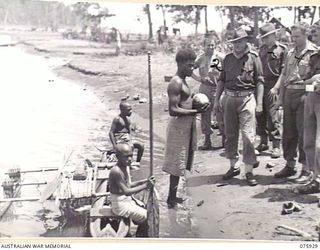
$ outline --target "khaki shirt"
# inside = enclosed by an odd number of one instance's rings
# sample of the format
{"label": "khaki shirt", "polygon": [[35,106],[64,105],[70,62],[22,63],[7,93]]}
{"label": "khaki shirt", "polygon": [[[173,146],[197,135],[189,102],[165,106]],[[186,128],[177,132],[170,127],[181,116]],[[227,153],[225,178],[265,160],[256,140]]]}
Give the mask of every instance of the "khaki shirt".
{"label": "khaki shirt", "polygon": [[263,71],[263,75],[265,80],[265,87],[271,88],[274,86],[278,79],[284,66],[285,60],[287,56],[288,51],[286,46],[278,42],[277,42],[270,48],[266,45],[261,46],[259,50],[259,54],[262,64]]}
{"label": "khaki shirt", "polygon": [[225,89],[233,91],[255,90],[257,83],[264,83],[261,61],[257,53],[253,51],[248,48],[246,52],[240,57],[242,58],[237,58],[234,53],[227,54],[225,58],[222,65],[222,71],[220,75],[219,80],[225,83]]}
{"label": "khaki shirt", "polygon": [[283,70],[284,84],[286,86],[292,84],[298,84],[296,83],[302,80],[308,79],[311,72],[311,68],[309,63],[311,54],[313,54],[317,49],[317,47],[312,43],[308,41],[306,47],[300,54],[301,55],[297,55],[295,48],[291,49],[288,53],[288,56]]}
{"label": "khaki shirt", "polygon": [[311,77],[317,74],[320,74],[320,47],[317,52],[313,53],[310,57],[310,65],[311,71],[310,69],[310,74],[309,76]]}

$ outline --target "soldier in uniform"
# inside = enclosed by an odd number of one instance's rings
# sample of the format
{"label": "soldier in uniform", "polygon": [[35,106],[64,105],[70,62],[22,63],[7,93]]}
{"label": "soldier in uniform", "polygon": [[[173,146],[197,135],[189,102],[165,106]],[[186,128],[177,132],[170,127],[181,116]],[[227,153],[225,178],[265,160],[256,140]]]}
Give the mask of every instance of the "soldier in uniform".
{"label": "soldier in uniform", "polygon": [[[307,96],[305,101],[304,118],[304,149],[306,156],[307,167],[314,172],[312,181],[306,185],[301,186],[297,188],[298,193],[305,194],[320,193],[320,142],[319,138],[320,132],[320,49],[319,49],[310,56],[310,67],[311,69],[310,74],[311,78],[303,82],[306,86]],[[311,30],[312,40],[319,48],[320,46],[320,24],[313,26]]]}
{"label": "soldier in uniform", "polygon": [[277,82],[274,87],[270,90],[270,93],[276,95],[280,89],[280,95],[278,99],[278,105],[282,105],[284,110],[283,133],[282,139],[283,145],[283,152],[286,163],[285,167],[274,175],[277,178],[284,178],[292,176],[296,174],[296,166],[297,146],[299,150],[299,157],[298,161],[303,165],[300,176],[296,181],[300,183],[306,183],[312,178],[312,174],[306,164],[306,160],[305,153],[303,149],[303,131],[304,103],[306,95],[304,82],[302,81],[308,78],[311,69],[309,64],[311,55],[316,51],[316,46],[307,40],[309,25],[303,22],[299,22],[291,27],[292,32],[291,37],[295,47],[288,52],[288,56],[285,62],[285,65]]}
{"label": "soldier in uniform", "polygon": [[[256,158],[254,145],[256,125],[256,112],[261,114],[262,110],[263,90],[263,85],[264,81],[262,73],[262,67],[260,59],[257,53],[252,51],[248,45],[248,35],[244,29],[240,28],[235,30],[232,39],[228,41],[233,43],[233,52],[227,55],[224,60],[222,66],[222,71],[219,78],[217,91],[214,105],[215,109],[219,108],[219,99],[223,91],[226,93],[222,101],[222,105],[224,117],[226,142],[225,146],[227,157],[230,161],[230,168],[223,177],[224,181],[240,174],[240,170],[238,162],[239,158],[238,146],[239,132],[239,128],[242,134],[243,146],[243,161],[245,164],[246,180],[248,185],[253,186],[258,184],[254,177],[252,172],[253,168],[257,167],[259,163]],[[255,91],[257,94],[257,103],[255,97]]]}
{"label": "soldier in uniform", "polygon": [[281,125],[278,113],[278,108],[276,104],[277,96],[270,94],[270,91],[274,86],[279,76],[284,65],[284,61],[287,55],[287,50],[286,46],[276,41],[276,34],[277,30],[273,23],[267,23],[261,27],[260,32],[256,39],[261,39],[263,45],[260,47],[259,54],[262,63],[264,80],[265,80],[264,86],[263,109],[262,115],[257,117],[257,132],[260,137],[260,143],[256,149],[261,153],[263,151],[268,150],[268,133],[270,139],[272,142],[273,149],[271,155],[272,158],[280,158],[280,142],[281,138],[280,129]]}
{"label": "soldier in uniform", "polygon": [[[213,132],[211,124],[213,107],[214,101],[217,85],[217,79],[220,73],[218,70],[224,57],[222,53],[215,51],[215,41],[211,38],[205,38],[204,43],[204,53],[199,56],[196,60],[194,69],[199,69],[199,76],[193,73],[192,77],[201,83],[199,88],[199,92],[205,94],[211,102],[209,109],[205,112],[201,114],[201,130],[205,137],[204,144],[199,148],[203,150],[207,150],[212,147],[211,140],[211,135]],[[220,132],[222,135],[222,144],[224,144],[224,138],[223,119],[222,114],[220,109],[216,114],[216,117],[218,124]],[[215,68],[211,68],[213,60],[217,64]]]}

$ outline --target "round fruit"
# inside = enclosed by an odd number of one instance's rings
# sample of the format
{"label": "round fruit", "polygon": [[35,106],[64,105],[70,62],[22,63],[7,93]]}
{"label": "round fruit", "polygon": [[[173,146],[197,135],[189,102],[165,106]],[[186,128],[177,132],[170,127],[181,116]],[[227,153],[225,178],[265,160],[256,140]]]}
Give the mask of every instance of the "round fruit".
{"label": "round fruit", "polygon": [[198,93],[193,96],[193,109],[199,109],[206,105],[209,105],[210,103],[209,99],[208,98],[205,94],[201,93]]}

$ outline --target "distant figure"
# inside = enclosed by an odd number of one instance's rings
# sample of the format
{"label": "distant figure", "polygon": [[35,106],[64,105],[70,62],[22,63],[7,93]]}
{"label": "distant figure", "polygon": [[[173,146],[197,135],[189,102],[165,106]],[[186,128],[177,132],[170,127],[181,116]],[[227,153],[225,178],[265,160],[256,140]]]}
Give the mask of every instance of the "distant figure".
{"label": "distant figure", "polygon": [[114,119],[111,125],[111,126],[109,134],[110,139],[113,146],[114,147],[119,143],[125,143],[129,144],[132,148],[132,151],[135,147],[138,150],[136,162],[133,165],[137,167],[141,167],[140,166],[141,159],[144,151],[144,146],[142,143],[138,142],[132,142],[132,140],[130,134],[133,129],[131,125],[131,122],[128,117],[131,116],[132,112],[132,108],[130,104],[126,101],[122,101],[119,106],[120,110],[120,114],[116,117]]}
{"label": "distant figure", "polygon": [[161,29],[161,27],[159,27],[159,29],[157,31],[158,45],[162,45],[163,43],[163,37]]}
{"label": "distant figure", "polygon": [[183,202],[182,198],[177,198],[177,192],[180,176],[184,176],[186,169],[190,170],[193,164],[194,151],[196,150],[196,114],[198,113],[205,112],[208,108],[208,104],[197,110],[192,108],[192,95],[191,90],[186,81],[186,77],[190,77],[192,74],[196,55],[192,49],[182,49],[177,52],[176,57],[177,67],[178,67],[176,75],[171,80],[168,86],[167,90],[169,101],[169,110],[170,118],[167,130],[167,136],[165,150],[165,157],[162,170],[170,175],[169,193],[168,195],[167,202],[168,208],[173,208],[177,203],[181,203]]}
{"label": "distant figure", "polygon": [[118,160],[116,166],[113,167],[110,172],[108,183],[110,191],[110,197],[112,210],[116,215],[131,219],[134,223],[138,224],[136,235],[138,237],[147,237],[148,235],[147,231],[148,227],[147,220],[147,211],[142,201],[135,199],[132,195],[146,189],[151,188],[154,184],[155,179],[153,177],[135,182],[131,182],[130,174],[128,170],[128,166],[130,166],[132,157],[132,149],[130,145],[126,144],[117,144],[115,147],[116,155]]}
{"label": "distant figure", "polygon": [[179,28],[173,28],[173,34],[176,36],[180,36],[181,34],[181,32]]}
{"label": "distant figure", "polygon": [[115,54],[118,56],[120,54],[121,50],[121,34],[118,29],[114,28],[111,29],[115,32],[116,44],[116,50]]}

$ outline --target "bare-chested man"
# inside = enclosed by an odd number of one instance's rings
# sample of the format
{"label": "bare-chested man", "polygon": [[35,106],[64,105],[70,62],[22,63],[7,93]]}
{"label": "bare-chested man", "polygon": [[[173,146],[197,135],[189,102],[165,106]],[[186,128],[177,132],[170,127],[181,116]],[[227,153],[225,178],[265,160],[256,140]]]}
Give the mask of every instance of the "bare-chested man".
{"label": "bare-chested man", "polygon": [[133,182],[132,181],[128,170],[128,166],[130,166],[132,158],[132,149],[130,145],[120,143],[115,146],[116,155],[118,160],[117,164],[111,169],[108,182],[109,186],[112,210],[115,214],[123,217],[132,219],[132,221],[139,225],[137,230],[136,237],[147,237],[147,211],[144,207],[142,202],[132,197],[132,195],[141,191],[153,187],[155,180],[153,176],[148,179],[144,179],[139,181]]}
{"label": "bare-chested man", "polygon": [[132,113],[132,108],[131,106],[128,102],[122,101],[119,106],[120,110],[120,114],[116,117],[114,119],[111,126],[109,134],[110,139],[113,146],[114,147],[119,143],[126,143],[133,147],[132,149],[134,148],[138,149],[136,162],[132,165],[139,167],[144,150],[144,146],[142,143],[138,142],[133,142],[130,135],[132,128],[130,119],[128,118]]}
{"label": "bare-chested man", "polygon": [[192,49],[182,49],[176,53],[176,60],[178,69],[176,75],[171,80],[168,86],[167,91],[169,99],[169,113],[171,117],[167,129],[167,139],[166,143],[164,164],[162,170],[170,174],[170,179],[169,194],[167,200],[168,208],[173,208],[178,203],[184,202],[181,198],[176,198],[177,190],[180,176],[184,175],[186,169],[190,170],[192,166],[194,150],[196,149],[196,139],[195,118],[197,113],[205,112],[208,108],[208,105],[205,106],[198,110],[192,108],[192,95],[191,90],[186,81],[186,77],[190,77],[193,73],[194,63],[196,55]]}

